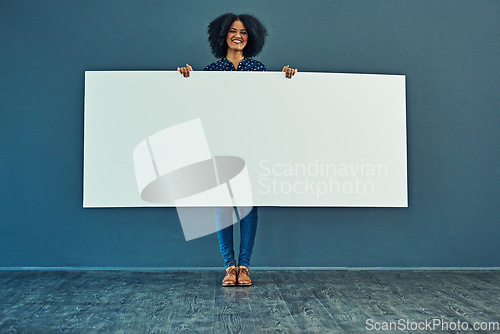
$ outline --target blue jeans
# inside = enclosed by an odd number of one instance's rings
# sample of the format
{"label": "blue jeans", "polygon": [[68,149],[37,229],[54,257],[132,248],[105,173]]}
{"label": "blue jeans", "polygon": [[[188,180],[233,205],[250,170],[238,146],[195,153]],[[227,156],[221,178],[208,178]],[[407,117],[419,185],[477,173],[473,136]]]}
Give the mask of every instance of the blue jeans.
{"label": "blue jeans", "polygon": [[[233,224],[227,226],[232,219],[233,207],[218,207],[216,210],[216,222],[217,226],[221,226],[225,221],[227,227],[217,230],[221,254],[224,260],[225,266],[226,268],[233,265],[236,266],[236,262],[234,254],[233,243]],[[257,207],[253,207],[248,215],[241,219],[240,220],[240,247],[238,263],[241,266],[249,266],[255,239],[258,220],[258,211]]]}

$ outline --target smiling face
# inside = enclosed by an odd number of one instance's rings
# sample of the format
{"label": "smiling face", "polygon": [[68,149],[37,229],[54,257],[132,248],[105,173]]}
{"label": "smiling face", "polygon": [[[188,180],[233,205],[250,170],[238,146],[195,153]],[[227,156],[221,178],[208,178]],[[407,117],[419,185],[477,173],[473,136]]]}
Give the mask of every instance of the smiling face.
{"label": "smiling face", "polygon": [[241,21],[237,20],[232,23],[232,24],[228,32],[226,41],[229,49],[236,51],[242,51],[247,44],[248,39],[248,35],[244,25]]}

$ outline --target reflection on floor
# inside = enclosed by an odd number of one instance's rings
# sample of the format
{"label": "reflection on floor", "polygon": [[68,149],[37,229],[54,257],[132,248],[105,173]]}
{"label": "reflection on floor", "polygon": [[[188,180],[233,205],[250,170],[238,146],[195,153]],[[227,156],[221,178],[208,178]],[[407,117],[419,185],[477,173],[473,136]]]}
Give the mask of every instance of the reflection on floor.
{"label": "reflection on floor", "polygon": [[0,271],[0,332],[17,332],[52,333],[57,332],[164,333],[187,332],[210,333],[258,333],[262,332],[307,333],[363,332],[391,327],[399,332],[420,332],[433,324],[437,332],[456,332],[464,326],[489,326],[489,330],[499,330],[500,312],[500,271],[251,271],[254,285],[247,287],[221,287],[223,271]]}

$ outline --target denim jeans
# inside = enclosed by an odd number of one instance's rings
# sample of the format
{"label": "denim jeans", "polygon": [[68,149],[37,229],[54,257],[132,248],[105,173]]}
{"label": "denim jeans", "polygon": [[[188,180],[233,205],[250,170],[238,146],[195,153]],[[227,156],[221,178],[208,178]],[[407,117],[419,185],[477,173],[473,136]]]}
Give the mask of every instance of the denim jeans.
{"label": "denim jeans", "polygon": [[[228,222],[232,221],[233,217],[232,215],[235,208],[231,207],[218,207],[215,212],[217,226],[227,226],[227,227],[217,230],[221,254],[224,260],[225,266],[226,268],[232,265],[236,266],[233,244],[233,225],[231,224],[228,226]],[[240,220],[240,247],[238,265],[244,266],[248,267],[250,262],[255,239],[258,220],[258,207],[253,207],[248,215],[241,219]]]}

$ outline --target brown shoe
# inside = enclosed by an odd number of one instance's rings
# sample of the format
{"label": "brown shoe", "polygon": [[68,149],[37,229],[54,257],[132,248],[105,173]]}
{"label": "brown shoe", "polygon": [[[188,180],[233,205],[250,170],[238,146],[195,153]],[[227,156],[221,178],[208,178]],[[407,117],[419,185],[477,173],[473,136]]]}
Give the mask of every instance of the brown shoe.
{"label": "brown shoe", "polygon": [[238,275],[238,280],[237,278],[238,284],[238,285],[243,286],[248,286],[252,285],[252,283],[250,277],[249,270],[247,267],[243,266],[239,266]]}
{"label": "brown shoe", "polygon": [[231,266],[226,269],[226,274],[222,282],[222,285],[225,286],[235,286],[237,282],[237,271],[235,266]]}

